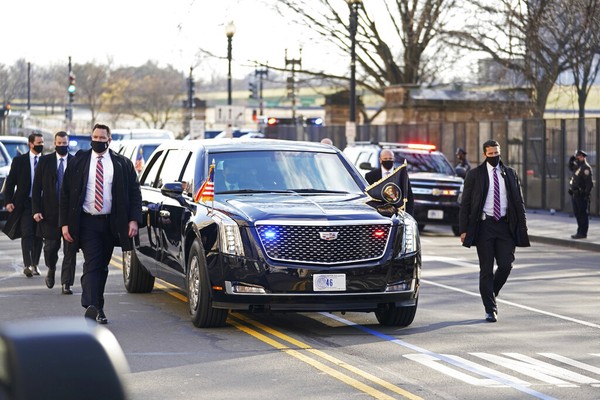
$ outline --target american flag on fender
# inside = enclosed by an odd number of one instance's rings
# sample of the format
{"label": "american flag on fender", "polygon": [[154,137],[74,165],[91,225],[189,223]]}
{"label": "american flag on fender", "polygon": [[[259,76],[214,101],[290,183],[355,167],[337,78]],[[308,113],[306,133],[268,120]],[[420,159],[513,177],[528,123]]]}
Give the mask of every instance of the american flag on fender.
{"label": "american flag on fender", "polygon": [[214,170],[215,166],[214,162],[210,165],[207,179],[203,183],[196,193],[193,200],[197,203],[201,201],[204,202],[210,201],[214,201]]}
{"label": "american flag on fender", "polygon": [[143,148],[140,148],[136,157],[135,164],[135,168],[138,173],[141,172],[144,166]]}

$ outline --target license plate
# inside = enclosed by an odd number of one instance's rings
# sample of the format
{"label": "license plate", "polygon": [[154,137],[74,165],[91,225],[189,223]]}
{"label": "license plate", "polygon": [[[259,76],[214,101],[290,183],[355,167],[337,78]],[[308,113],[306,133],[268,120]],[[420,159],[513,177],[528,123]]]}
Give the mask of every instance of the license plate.
{"label": "license plate", "polygon": [[313,291],[346,291],[346,274],[314,274],[313,277]]}
{"label": "license plate", "polygon": [[443,219],[444,217],[444,212],[441,210],[428,210],[428,215],[427,213],[428,219]]}

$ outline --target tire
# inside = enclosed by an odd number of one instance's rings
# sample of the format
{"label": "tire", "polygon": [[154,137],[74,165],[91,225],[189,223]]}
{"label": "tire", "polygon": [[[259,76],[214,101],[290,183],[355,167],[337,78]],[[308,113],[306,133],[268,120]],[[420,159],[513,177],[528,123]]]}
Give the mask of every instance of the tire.
{"label": "tire", "polygon": [[405,327],[410,325],[413,321],[415,317],[417,309],[417,305],[404,307],[397,307],[391,302],[380,307],[375,313],[378,321],[381,325],[388,326],[396,326]]}
{"label": "tire", "polygon": [[142,265],[137,257],[135,250],[123,252],[123,269],[122,269],[125,288],[130,293],[148,293],[152,291],[155,279]]}
{"label": "tire", "polygon": [[197,328],[208,328],[225,326],[228,313],[228,309],[217,309],[212,307],[210,287],[204,252],[200,243],[196,240],[191,248],[187,274],[187,292],[189,308],[192,322]]}
{"label": "tire", "polygon": [[456,236],[460,236],[459,227],[460,226],[454,225],[456,226],[452,226],[452,231],[455,237]]}

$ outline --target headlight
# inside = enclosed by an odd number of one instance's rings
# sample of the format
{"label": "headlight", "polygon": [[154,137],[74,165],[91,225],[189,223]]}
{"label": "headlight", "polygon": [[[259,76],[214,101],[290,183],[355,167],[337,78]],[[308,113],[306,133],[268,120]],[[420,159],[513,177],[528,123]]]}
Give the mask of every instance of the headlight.
{"label": "headlight", "polygon": [[231,254],[239,256],[244,256],[244,252],[239,227],[235,221],[224,214],[217,212],[215,212],[212,216],[219,227],[219,243],[220,251],[225,254]]}
{"label": "headlight", "polygon": [[404,256],[408,254],[413,253],[418,251],[420,247],[420,243],[418,227],[417,222],[409,215],[405,213],[404,222],[404,227],[402,248],[401,255]]}

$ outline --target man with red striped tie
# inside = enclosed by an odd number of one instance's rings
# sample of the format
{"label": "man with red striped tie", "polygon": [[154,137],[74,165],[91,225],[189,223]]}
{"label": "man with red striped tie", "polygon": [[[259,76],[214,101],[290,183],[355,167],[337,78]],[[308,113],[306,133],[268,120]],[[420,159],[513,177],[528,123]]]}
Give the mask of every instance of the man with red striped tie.
{"label": "man with red striped tie", "polygon": [[[476,246],[480,265],[479,289],[486,313],[485,319],[489,322],[496,322],[498,312],[496,298],[510,274],[514,260],[515,246],[526,247],[530,246],[527,230],[525,208],[519,179],[514,169],[504,165],[500,160],[500,146],[497,141],[489,140],[483,144],[483,156],[486,160],[476,168],[469,170],[465,178],[459,218],[459,229],[462,244],[466,247]],[[494,260],[498,266],[494,273]]]}
{"label": "man with red striped tie", "polygon": [[59,222],[65,239],[81,249],[84,257],[83,272],[81,279],[82,292],[81,303],[86,310],[85,317],[96,320],[100,325],[108,322],[104,310],[104,290],[108,274],[108,268],[116,242],[125,251],[132,250],[132,238],[138,234],[138,223],[141,223],[141,194],[136,172],[132,161],[108,149],[112,137],[108,125],[96,124],[93,129],[91,139],[91,150],[78,152],[69,163],[69,167],[65,172],[61,194]]}

